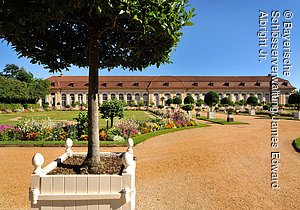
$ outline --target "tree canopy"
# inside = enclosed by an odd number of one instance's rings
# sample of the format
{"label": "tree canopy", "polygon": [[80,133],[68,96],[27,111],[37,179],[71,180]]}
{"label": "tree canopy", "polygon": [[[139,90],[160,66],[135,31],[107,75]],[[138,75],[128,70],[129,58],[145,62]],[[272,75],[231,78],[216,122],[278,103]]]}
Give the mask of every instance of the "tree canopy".
{"label": "tree canopy", "polygon": [[300,92],[296,92],[292,94],[291,94],[288,99],[288,103],[291,104],[295,105],[300,111]]}
{"label": "tree canopy", "polygon": [[210,91],[206,94],[205,95],[204,100],[205,104],[211,107],[216,105],[219,101],[219,96],[217,92],[213,91]]}
{"label": "tree canopy", "polygon": [[177,104],[182,104],[182,102],[181,98],[177,97],[174,97],[173,100],[173,104],[179,105]]}
{"label": "tree canopy", "polygon": [[187,95],[184,99],[184,104],[194,104],[195,103],[194,99],[191,95]]}
{"label": "tree canopy", "polygon": [[92,173],[94,167],[98,167],[99,157],[98,99],[99,75],[98,70],[106,68],[110,70],[116,67],[132,70],[141,70],[151,65],[159,66],[165,63],[170,63],[170,53],[177,45],[182,35],[181,29],[192,24],[190,20],[194,15],[194,9],[187,11],[189,0],[170,0],[166,1],[160,0],[109,0],[105,1],[93,0],[76,0],[64,1],[46,0],[42,1],[38,0],[25,1],[21,0],[1,0],[0,5],[0,37],[9,42],[20,56],[28,57],[32,63],[42,64],[52,72],[68,69],[73,65],[80,67],[89,67],[88,114],[89,122],[88,133],[89,137],[87,158],[85,162]]}
{"label": "tree canopy", "polygon": [[223,97],[225,98],[222,98],[220,102],[222,106],[223,104],[223,106],[226,105],[230,105],[231,104],[231,100],[227,97]]}
{"label": "tree canopy", "polygon": [[258,99],[254,96],[249,96],[247,99],[246,103],[252,106],[256,106],[258,103]]}
{"label": "tree canopy", "polygon": [[114,117],[116,117],[123,118],[124,114],[124,110],[125,102],[121,100],[114,99],[112,100],[108,100],[102,103],[100,107],[100,109],[101,117],[105,119],[108,118],[106,119],[110,118],[111,122],[111,127],[113,127],[113,121]]}

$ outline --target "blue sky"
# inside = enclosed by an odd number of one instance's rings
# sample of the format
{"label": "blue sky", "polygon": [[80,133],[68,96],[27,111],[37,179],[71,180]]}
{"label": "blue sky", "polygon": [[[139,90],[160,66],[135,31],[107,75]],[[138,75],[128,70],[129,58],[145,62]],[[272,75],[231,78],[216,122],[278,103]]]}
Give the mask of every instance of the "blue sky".
{"label": "blue sky", "polygon": [[[294,15],[291,21],[293,25],[291,32],[292,68],[290,77],[284,77],[282,74],[282,68],[279,69],[279,76],[289,80],[295,87],[300,88],[300,22],[300,0],[243,0],[190,0],[190,5],[196,8],[196,12],[197,16],[193,18],[194,26],[190,27],[185,27],[183,31],[184,34],[178,47],[172,54],[171,58],[173,64],[162,65],[159,69],[153,66],[149,67],[142,72],[132,72],[116,69],[109,72],[105,70],[100,71],[100,75],[196,75],[203,75],[207,76],[212,75],[236,76],[241,75],[269,75],[271,64],[270,55],[266,61],[260,63],[258,57],[259,50],[257,32],[259,27],[258,22],[259,10],[264,10],[270,14],[273,9],[281,12],[280,22],[284,20],[282,13],[286,10],[291,10]],[[33,73],[37,78],[46,78],[52,75],[42,66],[30,64],[29,60],[25,58],[18,58],[15,52],[5,43],[0,43],[0,71],[4,68],[5,64],[13,63],[26,69]],[[70,72],[62,72],[66,75],[87,75],[87,69],[79,69],[73,66]],[[282,41],[280,41],[279,49],[282,49]],[[282,67],[282,62],[280,62],[278,67]],[[271,50],[268,46],[267,51]],[[282,60],[281,55],[278,59]]]}

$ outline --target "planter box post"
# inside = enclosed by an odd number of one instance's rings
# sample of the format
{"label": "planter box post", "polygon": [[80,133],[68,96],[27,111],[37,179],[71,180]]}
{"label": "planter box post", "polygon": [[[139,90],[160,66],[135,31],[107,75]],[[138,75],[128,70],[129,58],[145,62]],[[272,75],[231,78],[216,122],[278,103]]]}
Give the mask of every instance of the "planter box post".
{"label": "planter box post", "polygon": [[294,111],[294,118],[299,120],[300,118],[300,111],[296,111],[295,113]]}
{"label": "planter box post", "polygon": [[[127,143],[128,147],[127,152],[122,154],[122,162],[125,167],[125,169],[121,175],[73,175],[47,175],[50,171],[57,167],[57,165],[73,155],[86,155],[86,153],[77,153],[72,151],[71,147],[73,143],[71,139],[66,140],[66,152],[47,166],[43,168],[44,159],[40,152],[33,156],[32,163],[35,168],[31,176],[29,192],[29,198],[31,202],[31,209],[38,210],[46,208],[59,207],[63,208],[77,209],[78,207],[88,209],[114,209],[131,210],[135,209],[135,197],[136,193],[135,188],[135,169],[136,165],[132,148],[134,144],[133,139],[128,139]],[[107,155],[119,155],[122,153],[104,153]]]}

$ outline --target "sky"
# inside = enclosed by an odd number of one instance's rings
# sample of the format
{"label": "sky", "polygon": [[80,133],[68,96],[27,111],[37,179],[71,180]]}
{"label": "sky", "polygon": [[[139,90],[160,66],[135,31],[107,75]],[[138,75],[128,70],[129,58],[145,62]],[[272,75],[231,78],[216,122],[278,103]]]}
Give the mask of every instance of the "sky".
{"label": "sky", "polygon": [[[290,34],[291,64],[290,77],[283,76],[282,63],[282,47],[283,40],[279,39],[279,77],[287,79],[298,89],[300,88],[300,12],[300,0],[228,0],[190,0],[191,7],[195,7],[196,16],[192,20],[194,26],[183,28],[183,36],[176,50],[173,51],[171,55],[172,64],[162,65],[158,68],[151,66],[140,72],[131,72],[120,69],[114,69],[109,72],[106,70],[101,70],[99,75],[134,75],[138,76],[147,75],[208,76],[257,76],[267,76],[271,71],[270,40],[271,36],[269,31],[268,38],[267,47],[260,47],[257,33],[259,29],[259,11],[262,10],[268,13],[268,23],[267,27],[270,32],[271,15],[271,11],[279,11],[281,16],[279,18],[280,26],[280,30],[283,30],[282,21],[291,21],[294,26],[289,30]],[[18,58],[17,54],[3,41],[0,45],[0,70],[2,70],[6,64],[15,64],[33,73],[36,78],[46,78],[61,73],[51,74],[42,66],[31,64],[27,58]],[[83,68],[79,69],[73,66],[69,72],[64,71],[63,75],[88,75],[88,70]],[[259,49],[262,48],[268,53],[267,59],[259,63]],[[293,15],[292,19],[286,20],[283,15],[286,10],[292,11]]]}

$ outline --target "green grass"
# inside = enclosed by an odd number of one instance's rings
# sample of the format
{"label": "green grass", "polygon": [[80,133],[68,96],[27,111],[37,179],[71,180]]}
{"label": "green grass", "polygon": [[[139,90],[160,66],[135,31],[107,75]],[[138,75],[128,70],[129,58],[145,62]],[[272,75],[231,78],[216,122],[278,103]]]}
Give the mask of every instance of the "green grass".
{"label": "green grass", "polygon": [[[49,147],[53,146],[57,147],[66,145],[64,141],[0,141],[0,146],[10,146],[31,147]],[[169,129],[160,130],[158,131],[145,134],[142,134],[138,136],[133,138],[135,145],[136,145],[144,141],[156,136],[173,132],[190,129],[197,128],[205,127],[209,125],[207,125],[200,123],[199,122],[197,126],[192,126],[179,128]],[[103,141],[102,141],[100,143],[100,147],[103,146],[103,147],[120,146],[126,146],[126,143],[124,142]],[[76,146],[87,146],[88,142],[86,141],[73,141],[73,145]]]}
{"label": "green grass", "polygon": [[197,119],[207,121],[214,123],[220,124],[223,125],[238,124],[248,124],[248,123],[236,121],[232,122],[227,122],[227,120],[221,119],[208,119],[208,118],[204,116],[199,116],[201,117],[197,117]]}
{"label": "green grass", "polygon": [[293,141],[293,145],[296,151],[300,152],[300,137],[299,137]]}
{"label": "green grass", "polygon": [[[41,120],[51,118],[49,119],[61,121],[60,120],[74,121],[73,117],[74,118],[77,117],[77,116],[80,111],[46,111],[44,112],[38,112],[22,113],[0,114],[0,124],[9,125],[16,125],[21,121],[26,119],[30,119]],[[150,118],[146,115],[144,111],[125,111],[124,118],[128,119],[145,120]],[[99,128],[106,127],[106,121],[103,119],[99,119]],[[119,119],[115,118],[115,122]]]}

